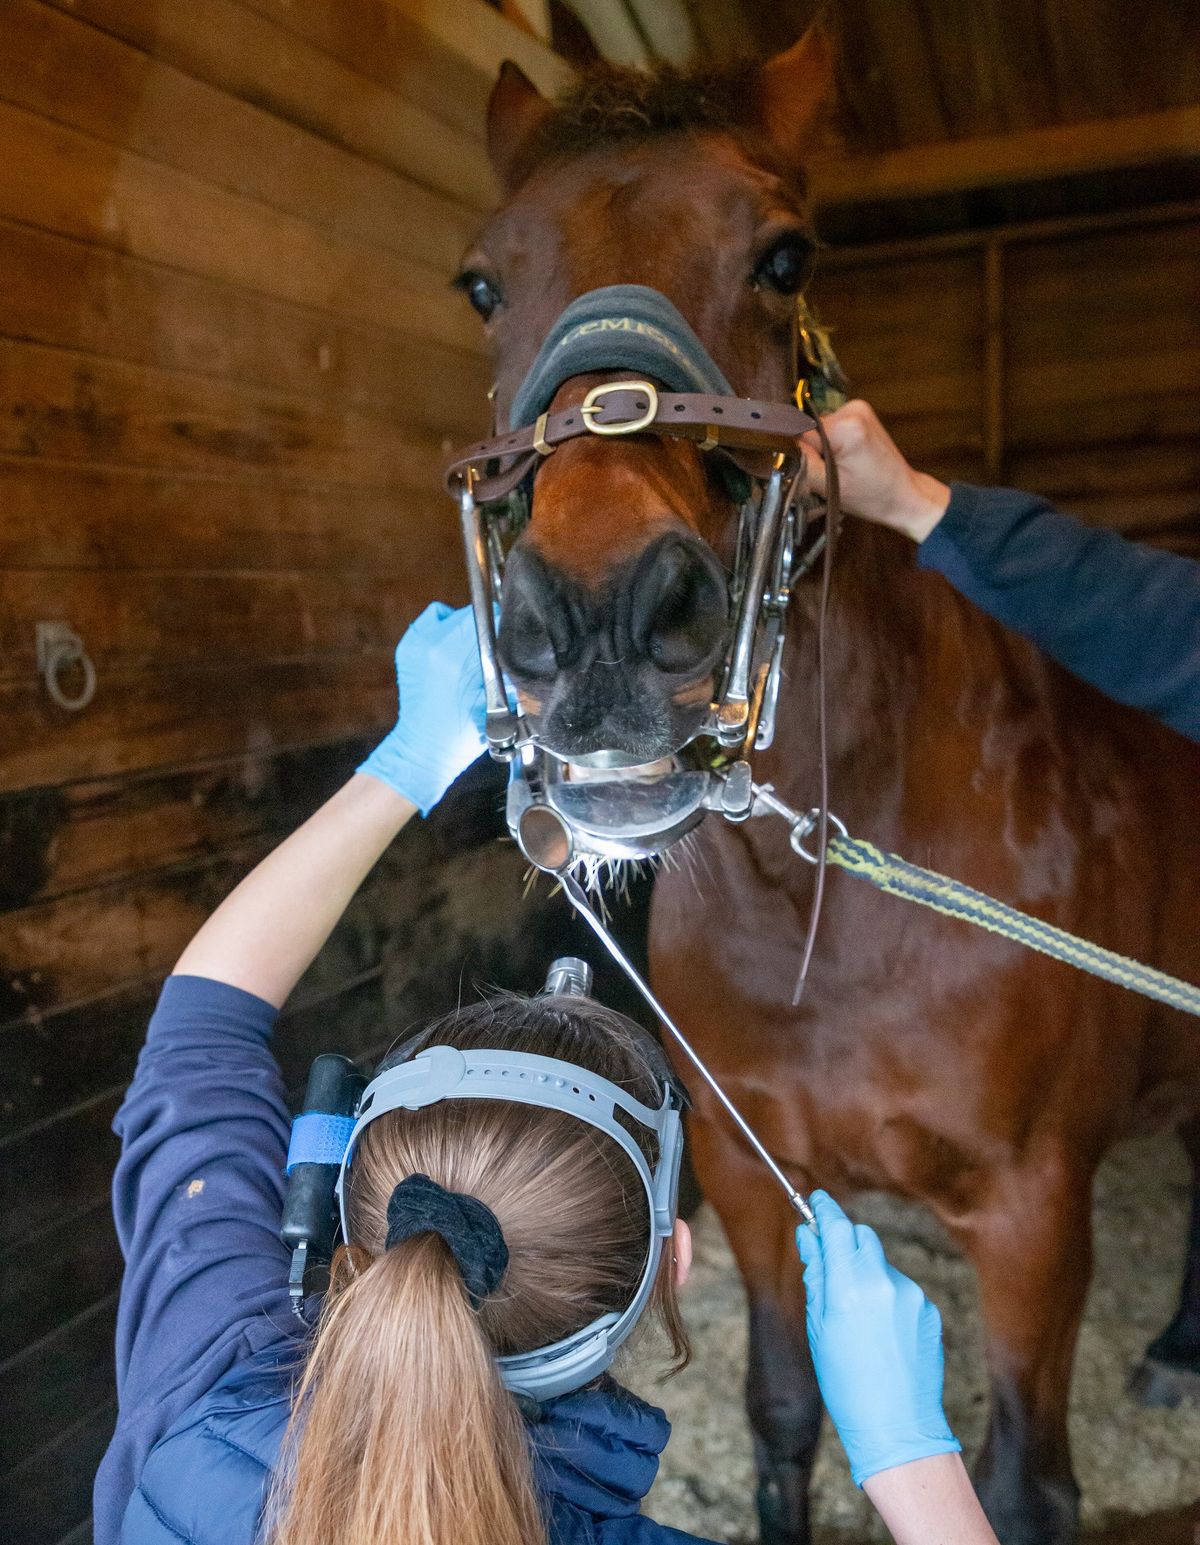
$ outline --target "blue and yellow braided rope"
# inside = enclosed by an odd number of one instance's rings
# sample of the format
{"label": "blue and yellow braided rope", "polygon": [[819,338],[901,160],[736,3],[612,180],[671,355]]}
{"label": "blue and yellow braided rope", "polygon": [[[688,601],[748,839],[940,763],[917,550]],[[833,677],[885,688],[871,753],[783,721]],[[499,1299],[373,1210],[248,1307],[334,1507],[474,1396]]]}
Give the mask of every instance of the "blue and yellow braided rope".
{"label": "blue and yellow braided rope", "polygon": [[1200,988],[1092,943],[998,901],[962,883],[920,867],[859,839],[838,835],[829,840],[826,860],[869,881],[886,893],[911,900],[945,915],[964,920],[1121,986],[1188,1013],[1200,1016]]}

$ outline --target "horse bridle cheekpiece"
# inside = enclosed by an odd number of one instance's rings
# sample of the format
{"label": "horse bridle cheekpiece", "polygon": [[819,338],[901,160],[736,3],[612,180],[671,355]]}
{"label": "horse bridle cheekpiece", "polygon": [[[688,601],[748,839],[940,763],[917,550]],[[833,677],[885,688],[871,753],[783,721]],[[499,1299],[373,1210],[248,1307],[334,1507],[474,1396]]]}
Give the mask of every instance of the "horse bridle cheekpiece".
{"label": "horse bridle cheekpiece", "polygon": [[[798,404],[825,409],[839,400],[840,372],[823,336],[801,304],[795,330],[799,382],[795,405],[739,398],[678,310],[659,292],[642,286],[620,285],[590,291],[569,304],[556,320],[513,401],[510,418],[516,427],[455,452],[446,470],[446,487],[458,502],[487,703],[486,734],[491,755],[511,765],[506,822],[524,854],[539,867],[558,871],[575,861],[653,858],[694,827],[710,809],[738,822],[750,815],[754,797],[750,754],[772,744],[791,586],[825,546],[828,564],[834,512],[806,551],[803,463],[796,440],[820,422]],[[731,591],[735,619],[709,714],[697,736],[649,767],[614,749],[565,760],[539,744],[523,714],[510,708],[497,652],[494,607],[501,599],[506,556],[529,519],[534,476],[542,462],[564,443],[583,436],[614,438],[637,434],[687,439],[718,455],[721,475],[741,511]],[[549,411],[558,388],[574,377],[606,370],[638,373],[593,386],[579,406]]]}
{"label": "horse bridle cheekpiece", "polygon": [[[369,1083],[346,1057],[326,1053],[312,1064],[302,1114],[294,1120],[287,1162],[287,1184],[281,1236],[293,1253],[288,1287],[293,1309],[304,1320],[304,1298],[312,1271],[327,1265],[339,1236],[348,1241],[346,1193],[357,1145],[366,1126],[381,1116],[399,1110],[415,1111],[446,1100],[500,1100],[568,1113],[610,1137],[631,1161],[646,1193],[650,1228],[646,1262],[636,1292],[624,1311],[605,1313],[568,1338],[532,1351],[496,1358],[501,1381],[512,1392],[541,1401],[580,1388],[606,1371],[650,1302],[665,1242],[673,1233],[683,1141],[681,1114],[689,1099],[658,1043],[645,1033],[644,1054],[660,1088],[658,1106],[645,1105],[616,1084],[574,1064],[547,1057],[484,1047],[463,1050],[445,1045],[419,1046],[423,1033],[405,1043],[385,1059]],[[592,973],[585,961],[566,956],[552,964],[543,992],[568,997],[590,997]],[[653,1169],[633,1133],[638,1128],[654,1136],[656,1159]]]}

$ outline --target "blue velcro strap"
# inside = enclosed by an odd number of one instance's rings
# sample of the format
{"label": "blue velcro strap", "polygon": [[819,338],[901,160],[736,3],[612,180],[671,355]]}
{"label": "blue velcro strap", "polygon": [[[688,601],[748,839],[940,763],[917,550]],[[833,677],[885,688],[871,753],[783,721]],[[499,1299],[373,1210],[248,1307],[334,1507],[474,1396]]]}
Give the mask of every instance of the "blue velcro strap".
{"label": "blue velcro strap", "polygon": [[306,1112],[295,1119],[292,1126],[287,1159],[287,1174],[298,1164],[311,1163],[340,1166],[355,1124],[354,1118],[319,1112]]}
{"label": "blue velcro strap", "polygon": [[553,325],[511,405],[509,417],[512,428],[533,422],[550,404],[560,385],[573,377],[600,370],[629,370],[647,376],[670,392],[733,395],[733,389],[677,308],[659,291],[640,285],[613,285],[589,291],[569,304]]}

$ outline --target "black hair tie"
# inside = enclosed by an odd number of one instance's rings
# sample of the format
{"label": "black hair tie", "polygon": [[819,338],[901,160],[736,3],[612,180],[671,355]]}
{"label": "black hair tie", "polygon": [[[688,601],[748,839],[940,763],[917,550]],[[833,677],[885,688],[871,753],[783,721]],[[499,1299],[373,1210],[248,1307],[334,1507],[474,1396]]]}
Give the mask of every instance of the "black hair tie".
{"label": "black hair tie", "polygon": [[449,1191],[424,1174],[413,1174],[395,1186],[388,1204],[385,1249],[392,1247],[416,1235],[430,1231],[440,1236],[451,1250],[474,1308],[478,1310],[483,1300],[498,1289],[508,1265],[509,1254],[498,1219],[484,1203],[470,1195]]}

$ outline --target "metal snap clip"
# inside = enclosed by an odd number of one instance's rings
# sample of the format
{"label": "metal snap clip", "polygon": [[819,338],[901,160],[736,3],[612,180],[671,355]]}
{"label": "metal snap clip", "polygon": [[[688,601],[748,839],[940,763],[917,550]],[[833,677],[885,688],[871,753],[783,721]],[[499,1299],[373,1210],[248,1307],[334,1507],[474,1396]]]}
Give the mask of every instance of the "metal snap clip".
{"label": "metal snap clip", "polygon": [[[818,827],[820,819],[820,810],[815,806],[792,824],[789,835],[789,843],[795,853],[811,864],[817,865],[819,855],[809,852],[803,841]],[[829,824],[836,829],[840,836],[847,837],[848,833],[846,826],[831,810],[828,814]]]}
{"label": "metal snap clip", "polygon": [[[78,712],[86,708],[94,698],[97,682],[96,670],[80,638],[67,624],[59,622],[38,622],[35,627],[36,654],[37,666],[52,702],[67,712]],[[78,667],[82,673],[82,682],[78,691],[71,695],[61,685],[61,676],[73,667]]]}

